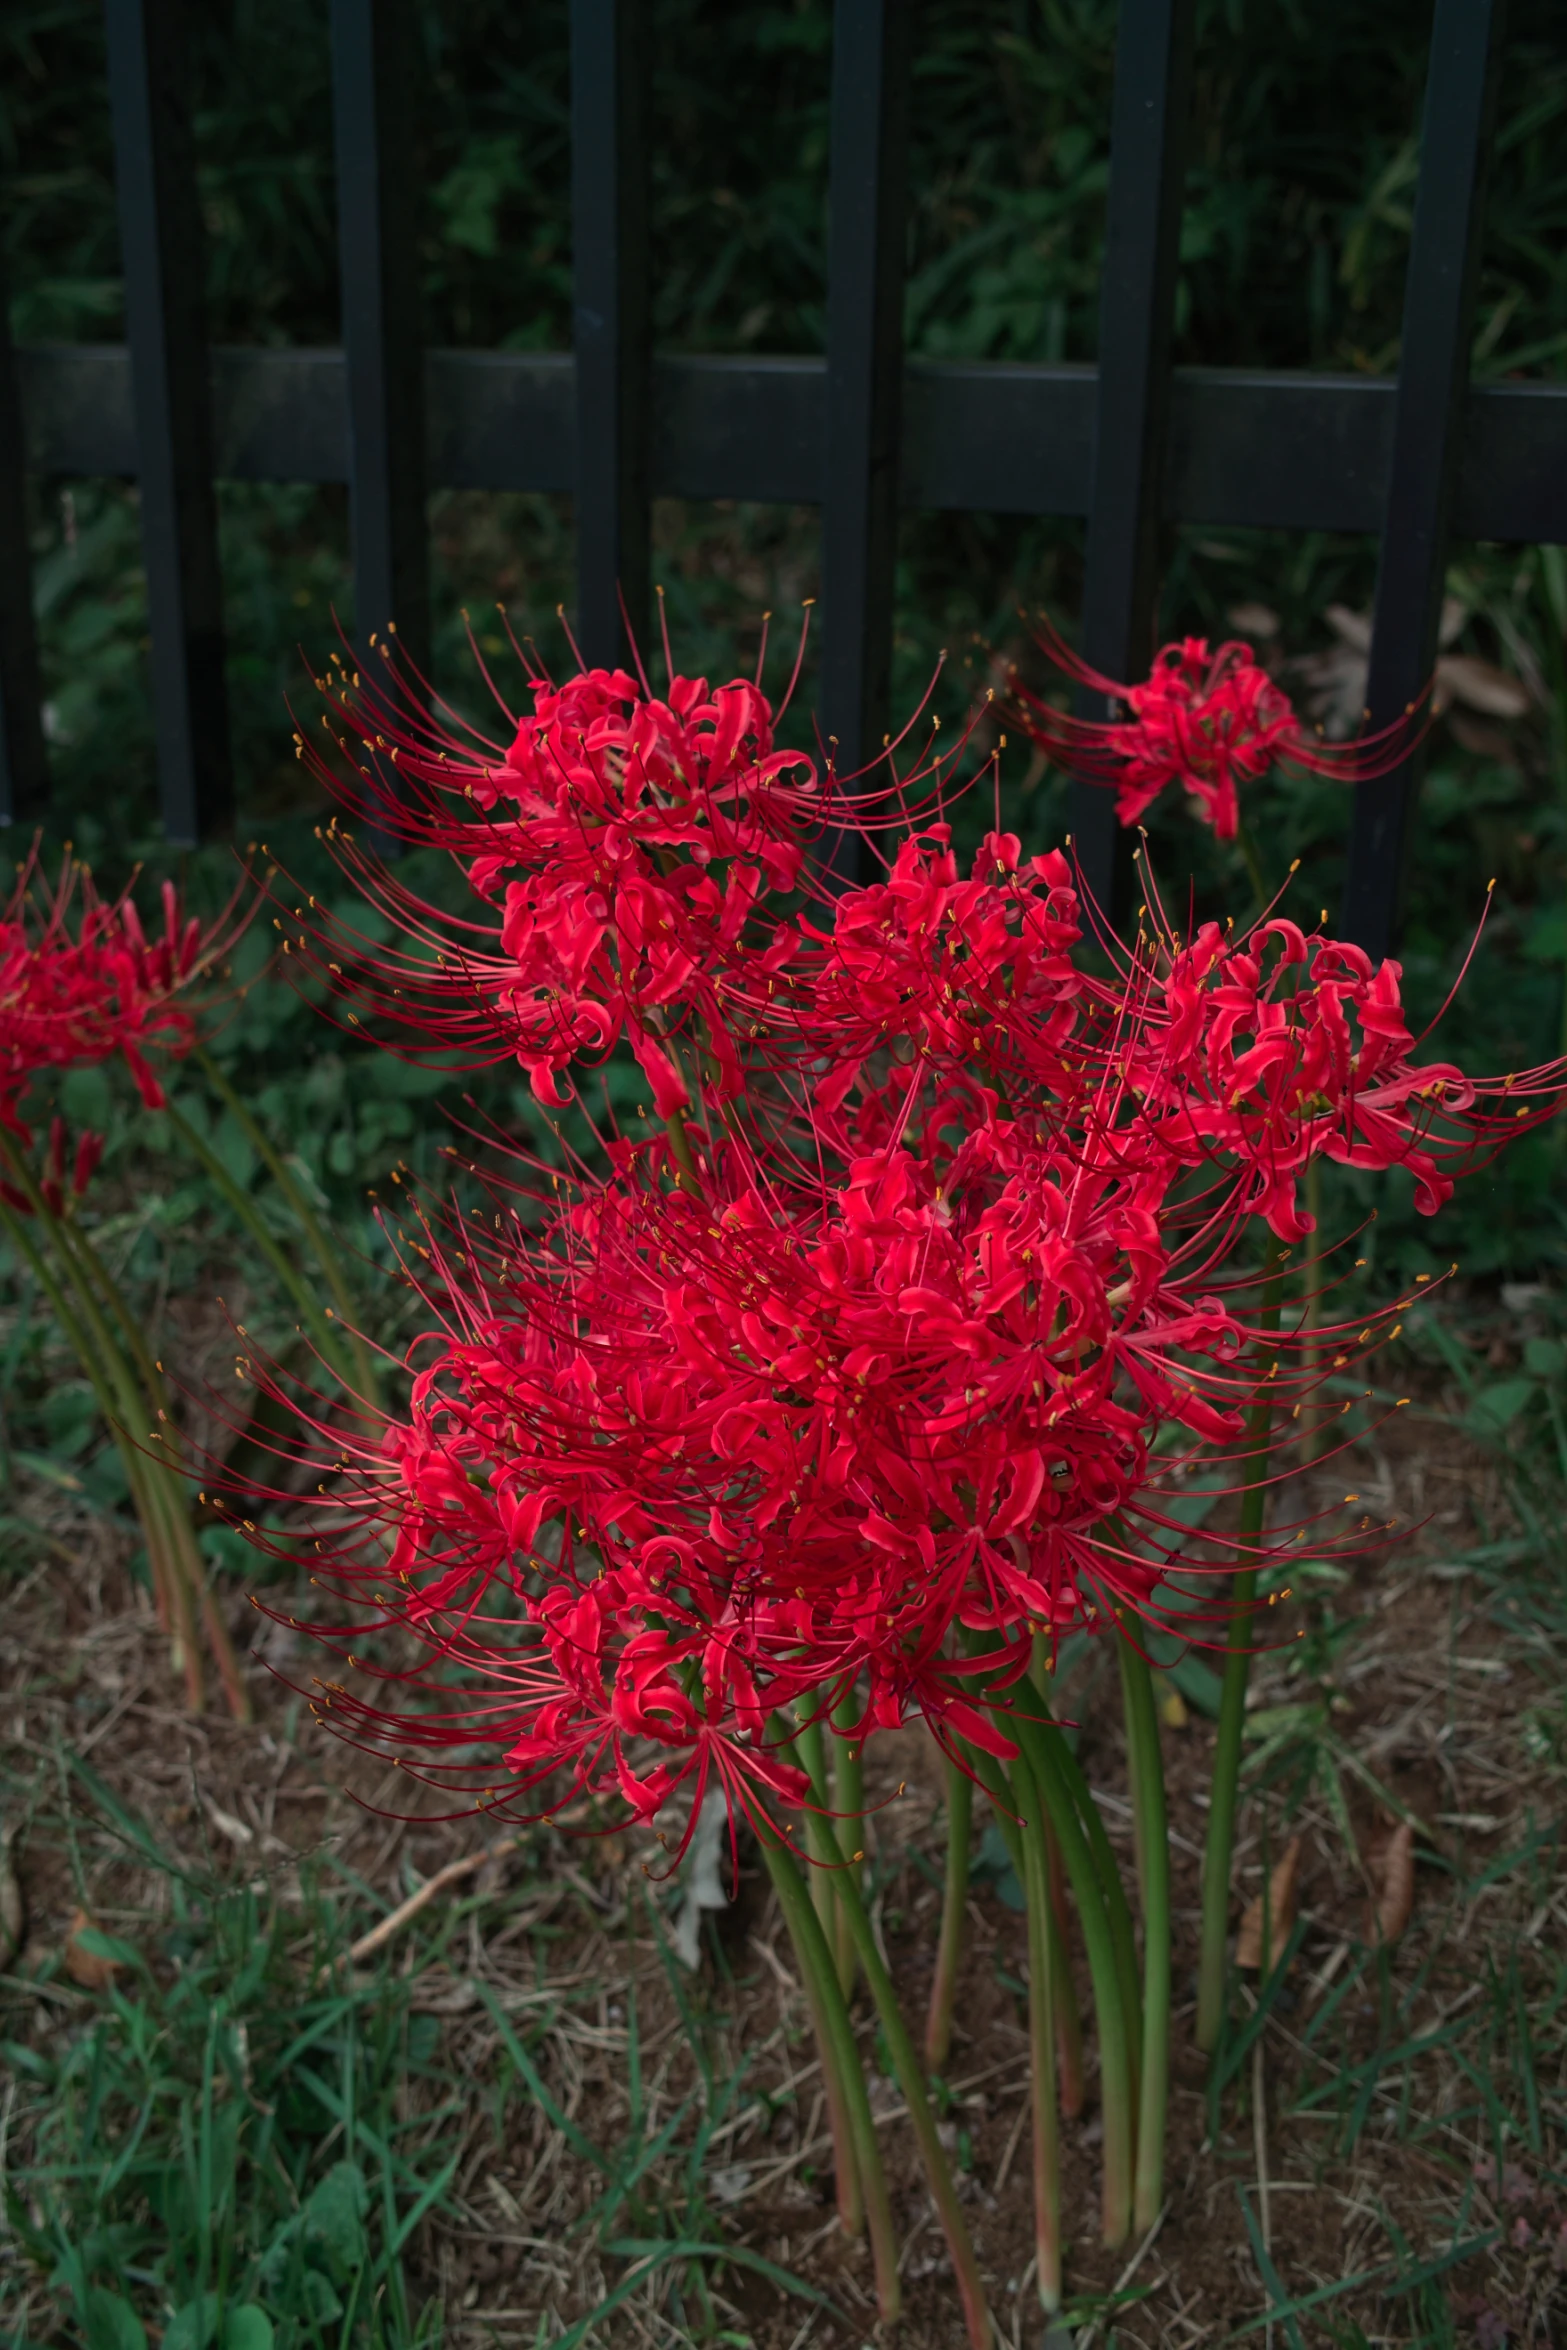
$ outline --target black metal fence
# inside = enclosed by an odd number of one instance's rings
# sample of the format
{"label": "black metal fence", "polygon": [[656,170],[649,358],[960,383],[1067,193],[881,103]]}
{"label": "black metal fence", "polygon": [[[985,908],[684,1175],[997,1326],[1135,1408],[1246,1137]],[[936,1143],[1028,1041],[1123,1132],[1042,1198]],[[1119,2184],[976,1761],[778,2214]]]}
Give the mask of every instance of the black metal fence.
{"label": "black metal fence", "polygon": [[[652,352],[649,327],[649,0],[571,0],[575,349],[562,355],[419,351],[412,141],[415,102],[412,0],[330,0],[343,302],[341,349],[207,349],[201,319],[202,241],[182,70],[181,0],[105,0],[128,329],[126,345],[0,348],[0,787],[6,821],[40,805],[46,779],[24,529],[23,471],[134,476],[140,485],[159,772],[168,837],[191,843],[224,822],[231,796],[214,477],[348,483],[359,640],[393,620],[416,655],[428,636],[426,491],[435,486],[575,492],[579,639],[589,661],[613,662],[623,649],[619,595],[639,628],[648,610],[651,494],[820,504],[822,509],[821,719],[847,766],[872,753],[885,726],[899,506],[1087,517],[1082,653],[1108,675],[1141,674],[1152,651],[1160,523],[1171,520],[1380,534],[1369,691],[1371,724],[1398,716],[1431,669],[1449,534],[1499,541],[1567,541],[1567,385],[1468,386],[1468,363],[1503,0],[1436,0],[1398,379],[1170,367],[1195,0],[1121,0],[1097,366],[905,361],[901,343],[911,0],[834,0],[826,357],[670,357]],[[1382,950],[1396,932],[1418,761],[1355,793],[1344,927]],[[1073,826],[1090,881],[1108,899],[1118,850],[1108,795],[1080,793]]]}

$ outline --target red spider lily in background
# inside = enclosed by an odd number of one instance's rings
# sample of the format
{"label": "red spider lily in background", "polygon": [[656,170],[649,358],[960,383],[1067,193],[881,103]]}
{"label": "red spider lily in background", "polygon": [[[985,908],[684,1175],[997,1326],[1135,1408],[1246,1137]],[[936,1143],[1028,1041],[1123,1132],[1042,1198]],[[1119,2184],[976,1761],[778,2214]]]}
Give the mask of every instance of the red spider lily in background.
{"label": "red spider lily in background", "polygon": [[181,996],[210,976],[245,924],[235,918],[241,890],[212,924],[185,915],[173,883],[163,884],[164,933],[148,939],[128,889],[111,902],[98,897],[90,872],[66,852],[53,888],[43,879],[36,842],[0,915],[0,1125],[26,1147],[33,1139],[19,1109],[32,1079],[43,1072],[123,1059],[146,1106],[164,1107],[164,1091],[147,1055],[154,1050],[176,1059],[188,1052],[196,1039],[196,1020]]}
{"label": "red spider lily in background", "polygon": [[1046,620],[1036,630],[1035,641],[1062,675],[1130,712],[1106,721],[1087,720],[1056,707],[1021,684],[1013,667],[1004,711],[1064,772],[1117,791],[1117,815],[1122,825],[1136,825],[1165,787],[1178,782],[1196,803],[1196,812],[1222,842],[1236,840],[1240,825],[1239,787],[1256,781],[1279,762],[1355,783],[1387,773],[1409,755],[1423,724],[1416,711],[1350,745],[1331,745],[1302,725],[1286,693],[1242,641],[1228,641],[1211,650],[1206,638],[1189,638],[1160,648],[1146,682],[1131,685],[1106,678],[1081,661]]}

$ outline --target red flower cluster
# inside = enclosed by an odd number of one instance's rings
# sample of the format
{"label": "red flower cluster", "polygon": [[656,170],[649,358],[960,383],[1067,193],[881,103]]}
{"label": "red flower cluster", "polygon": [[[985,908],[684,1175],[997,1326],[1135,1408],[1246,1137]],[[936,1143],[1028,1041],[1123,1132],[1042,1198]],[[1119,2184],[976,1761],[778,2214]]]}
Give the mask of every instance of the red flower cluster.
{"label": "red flower cluster", "polygon": [[[617,1791],[644,1818],[715,1772],[737,1802],[804,1795],[771,1725],[780,1709],[866,1690],[859,1735],[920,1710],[938,1731],[995,1746],[999,1733],[964,1693],[1005,1654],[1022,1670],[1036,1634],[1191,1605],[1193,1574],[1221,1576],[1260,1554],[1240,1537],[1190,1535],[1170,1493],[1198,1446],[1244,1457],[1244,1407],[1260,1396],[1311,1419],[1319,1374],[1308,1351],[1260,1315],[1254,1219],[1291,1244],[1311,1231],[1298,1191],[1309,1158],[1411,1168],[1428,1213],[1499,1132],[1478,1088],[1449,1064],[1418,1064],[1399,1004],[1399,969],[1283,921],[1180,939],[1157,909],[1109,977],[1085,954],[1072,869],[993,831],[963,875],[945,823],[908,829],[882,883],[822,901],[787,896],[808,875],[800,824],[818,804],[805,762],[773,748],[772,715],[757,688],[673,679],[664,702],[600,671],[536,691],[537,709],[506,756],[485,764],[399,747],[403,828],[444,841],[470,878],[478,910],[456,925],[411,898],[340,833],[340,854],[416,936],[376,974],[306,927],[298,944],[377,1015],[484,1058],[516,1053],[551,1100],[572,1057],[630,1042],[669,1128],[639,1142],[614,1133],[566,1178],[524,1155],[466,1217],[416,1204],[398,1231],[430,1313],[405,1416],[337,1449],[320,1486],[312,1573],[349,1591],[357,1619],[331,1636],[373,1671],[378,1638],[412,1631],[428,1661],[417,1710],[333,1685],[330,1717],[449,1786],[541,1806],[540,1786]],[[1338,1343],[1336,1368],[1375,1345],[1403,1299]],[[372,752],[388,717],[344,698]],[[1555,1106],[1556,1071],[1533,1080],[1526,1115]]]}
{"label": "red flower cluster", "polygon": [[184,998],[234,944],[236,898],[209,927],[184,913],[172,883],[162,885],[164,933],[149,940],[128,890],[110,902],[98,896],[89,871],[66,853],[53,888],[43,879],[36,842],[0,915],[0,1155],[20,1181],[0,1178],[0,1197],[19,1214],[30,1214],[38,1199],[56,1217],[85,1192],[102,1158],[103,1137],[87,1130],[78,1137],[67,1182],[68,1137],[61,1117],[52,1117],[45,1165],[34,1177],[22,1169],[15,1152],[32,1148],[33,1134],[23,1111],[33,1081],[45,1073],[123,1059],[147,1108],[162,1108],[165,1095],[148,1053],[181,1058],[196,1041],[196,1019]]}
{"label": "red flower cluster", "polygon": [[1285,692],[1242,641],[1225,642],[1212,651],[1204,638],[1190,638],[1160,648],[1147,681],[1133,686],[1108,679],[1079,659],[1046,622],[1035,638],[1055,667],[1074,683],[1125,707],[1130,716],[1091,721],[1059,709],[1012,678],[1006,713],[1068,773],[1116,790],[1119,822],[1135,825],[1167,786],[1178,782],[1197,803],[1197,814],[1223,842],[1236,839],[1240,821],[1239,787],[1256,781],[1282,761],[1352,782],[1386,773],[1408,755],[1419,729],[1414,714],[1349,746],[1329,745],[1303,728]]}
{"label": "red flower cluster", "polygon": [[536,677],[533,714],[517,722],[511,743],[466,745],[434,733],[418,712],[387,700],[344,700],[346,715],[395,772],[380,777],[380,824],[456,857],[484,913],[456,927],[346,840],[342,851],[368,893],[410,939],[410,952],[355,971],[376,1011],[389,1011],[417,1043],[517,1059],[543,1103],[567,1101],[559,1076],[577,1058],[606,1055],[624,1035],[645,1072],[660,1117],[690,1100],[669,1037],[699,1028],[723,1087],[738,1091],[743,1077],[716,977],[733,962],[765,892],[792,890],[803,872],[802,823],[817,820],[822,805],[811,760],[773,745],[771,706],[755,685],[740,680],[710,693],[706,680],[672,678],[667,699],[657,701],[624,672],[588,671],[560,687]]}
{"label": "red flower cluster", "polygon": [[32,1138],[19,1109],[33,1079],[43,1072],[123,1058],[147,1107],[161,1108],[165,1095],[146,1054],[155,1048],[178,1059],[196,1039],[193,1016],[180,996],[207,974],[233,941],[232,905],[213,926],[184,916],[173,884],[163,884],[164,933],[149,941],[128,891],[109,903],[98,897],[89,871],[66,854],[53,890],[42,878],[35,845],[0,916],[0,1124],[26,1146]]}

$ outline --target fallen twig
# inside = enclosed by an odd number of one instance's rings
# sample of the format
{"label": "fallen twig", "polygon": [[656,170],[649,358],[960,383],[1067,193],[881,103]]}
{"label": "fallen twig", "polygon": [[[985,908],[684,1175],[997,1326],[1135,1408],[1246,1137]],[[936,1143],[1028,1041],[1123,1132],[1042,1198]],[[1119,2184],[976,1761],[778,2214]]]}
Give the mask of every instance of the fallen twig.
{"label": "fallen twig", "polygon": [[512,1835],[489,1847],[446,1864],[354,1943],[339,1964],[353,1966],[374,1955],[443,1891],[517,1848],[521,1838]]}

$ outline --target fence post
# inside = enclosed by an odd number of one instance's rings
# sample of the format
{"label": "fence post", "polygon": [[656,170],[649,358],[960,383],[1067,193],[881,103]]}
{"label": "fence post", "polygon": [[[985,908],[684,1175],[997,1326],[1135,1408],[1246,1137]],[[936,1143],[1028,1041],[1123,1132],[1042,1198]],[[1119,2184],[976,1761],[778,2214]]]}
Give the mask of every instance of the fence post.
{"label": "fence post", "polygon": [[425,489],[424,356],[417,251],[418,185],[415,168],[414,21],[410,0],[331,0],[331,46],[343,333],[349,416],[349,480],[356,649],[361,670],[380,660],[371,643],[392,628],[412,665],[427,673],[429,658],[429,571]]}
{"label": "fence post", "polygon": [[[1503,0],[1436,0],[1422,133],[1421,165],[1407,279],[1393,438],[1379,559],[1367,693],[1367,724],[1374,729],[1399,719],[1426,683],[1434,663],[1444,585],[1446,548],[1460,450],[1482,232],[1485,178],[1501,46]],[[1389,775],[1356,787],[1342,923],[1344,934],[1376,956],[1388,954],[1397,941],[1423,755],[1419,750]]]}
{"label": "fence post", "polygon": [[33,608],[25,481],[25,454],[10,332],[8,287],[0,276],[0,826],[36,814],[47,796],[48,770],[41,718],[41,691]]}
{"label": "fence post", "polygon": [[[1080,651],[1087,663],[1109,677],[1131,681],[1145,673],[1154,650],[1160,522],[1170,395],[1170,365],[1189,113],[1195,0],[1122,0],[1119,18],[1111,134],[1111,163],[1101,295],[1094,457]],[[1112,795],[1101,787],[1077,784],[1072,793],[1071,826],[1077,858],[1091,893],[1112,920],[1122,913],[1129,873],[1129,840],[1116,819]],[[1098,720],[1108,714],[1101,696],[1079,695],[1080,714]]]}
{"label": "fence post", "polygon": [[[847,775],[875,759],[887,727],[897,543],[907,192],[910,8],[905,0],[835,0],[831,88],[825,461],[822,519],[822,640],[819,700],[824,735],[836,741],[836,765]],[[841,835],[833,859],[848,880],[859,865],[858,842]]]}
{"label": "fence post", "polygon": [[232,785],[203,294],[204,256],[188,115],[188,29],[181,0],[106,0],[107,56],[137,448],[141,533],[146,571],[157,760],[166,835],[174,845],[193,845],[232,813]]}
{"label": "fence post", "polygon": [[650,600],[649,443],[651,369],[649,95],[651,67],[651,0],[571,0],[571,168],[576,429],[577,636],[587,665],[614,667],[628,657],[621,602],[638,646],[645,646]]}

